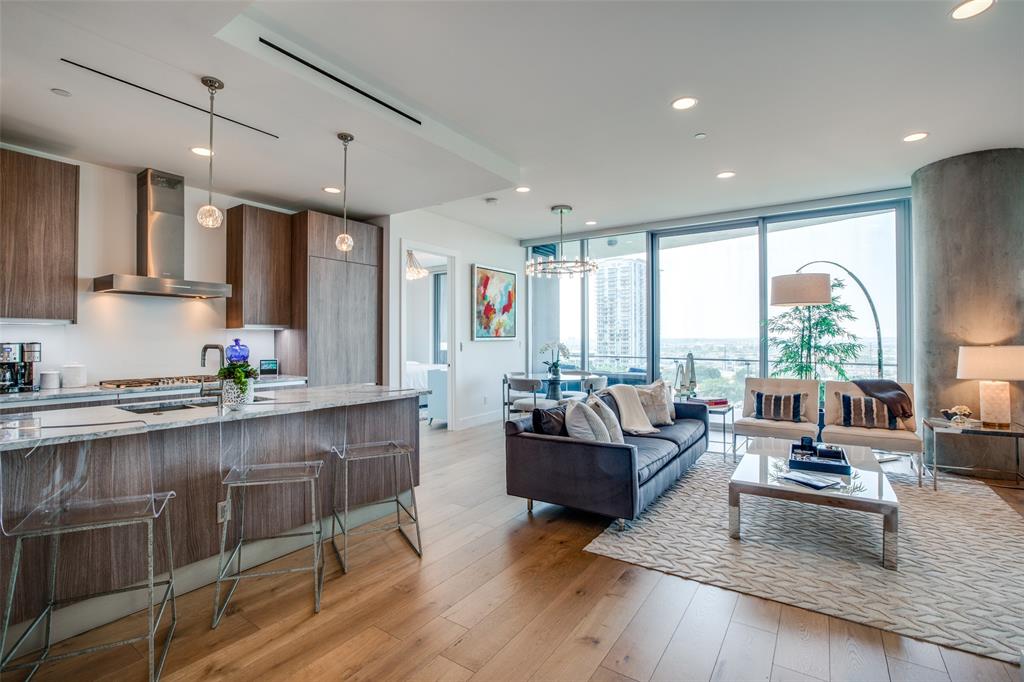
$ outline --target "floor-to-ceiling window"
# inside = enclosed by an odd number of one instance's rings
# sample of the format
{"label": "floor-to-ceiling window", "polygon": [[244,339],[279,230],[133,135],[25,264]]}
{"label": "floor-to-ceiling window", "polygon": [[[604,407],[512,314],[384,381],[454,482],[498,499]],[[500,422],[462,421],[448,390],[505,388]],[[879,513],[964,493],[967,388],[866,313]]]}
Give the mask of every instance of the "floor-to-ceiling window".
{"label": "floor-to-ceiling window", "polygon": [[[770,307],[768,313],[768,371],[775,376],[801,376],[821,379],[878,377],[880,363],[882,376],[893,379],[897,377],[898,263],[896,209],[888,208],[881,211],[767,220],[767,277],[798,272],[824,272],[831,276],[833,303],[829,306],[817,306],[812,309]],[[813,346],[813,352],[799,353],[807,346]],[[881,337],[881,355],[879,351],[879,332]]]}
{"label": "floor-to-ceiling window", "polygon": [[648,275],[647,240],[646,232],[605,238],[591,239],[586,242],[587,256],[596,261],[599,270],[587,276],[587,370],[607,375],[610,383],[645,383],[648,372],[648,330],[649,318],[647,289]]}
{"label": "floor-to-ceiling window", "polygon": [[661,234],[656,237],[657,330],[658,376],[670,382],[675,380],[677,365],[685,362],[688,354],[693,354],[695,374],[701,395],[726,397],[732,401],[742,400],[745,377],[758,377],[760,340],[759,311],[759,244],[758,223],[711,229]]}
{"label": "floor-to-ceiling window", "polygon": [[[582,282],[580,278],[556,278],[541,277],[530,279],[530,312],[532,351],[529,367],[533,372],[543,372],[546,368],[542,363],[550,358],[548,354],[540,355],[537,350],[551,341],[565,343],[571,351],[570,359],[562,360],[565,369],[580,368],[582,361]],[[547,257],[556,256],[557,244],[548,244],[531,248],[531,257]],[[578,258],[581,250],[580,241],[564,242],[562,253],[564,258]]]}
{"label": "floor-to-ceiling window", "polygon": [[[894,198],[844,207],[839,203],[812,211],[750,213],[741,222],[712,222],[617,235],[606,235],[565,242],[566,257],[586,256],[597,261],[598,271],[580,279],[530,279],[531,354],[547,341],[560,340],[572,349],[569,365],[609,376],[610,382],[640,383],[656,377],[674,380],[677,364],[693,353],[699,393],[742,400],[745,377],[812,375],[823,379],[877,377],[881,349],[881,376],[906,380],[910,374],[910,260],[909,199]],[[829,272],[836,294],[830,308],[812,311],[814,353],[809,368],[788,360],[809,342],[807,310],[769,306],[772,276],[798,272]],[[554,255],[555,245],[531,246],[530,255]],[[543,372],[542,358],[533,357],[530,369]],[[878,317],[879,345],[872,306]]]}

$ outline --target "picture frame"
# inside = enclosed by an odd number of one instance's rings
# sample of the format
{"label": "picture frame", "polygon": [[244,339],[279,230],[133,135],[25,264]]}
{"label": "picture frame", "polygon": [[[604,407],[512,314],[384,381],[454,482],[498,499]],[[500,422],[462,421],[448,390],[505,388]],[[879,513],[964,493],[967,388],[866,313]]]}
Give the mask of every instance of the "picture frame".
{"label": "picture frame", "polygon": [[473,264],[471,274],[472,298],[471,341],[507,341],[516,340],[518,333],[518,304],[517,273],[506,269],[477,264]]}

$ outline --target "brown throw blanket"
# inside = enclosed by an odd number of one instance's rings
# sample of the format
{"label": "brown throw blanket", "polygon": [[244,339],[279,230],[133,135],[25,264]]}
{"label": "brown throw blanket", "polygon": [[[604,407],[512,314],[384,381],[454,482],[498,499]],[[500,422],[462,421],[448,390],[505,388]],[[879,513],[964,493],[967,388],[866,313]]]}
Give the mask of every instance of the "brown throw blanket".
{"label": "brown throw blanket", "polygon": [[891,414],[900,419],[909,419],[914,416],[912,400],[903,388],[895,381],[880,379],[871,379],[867,380],[852,380],[854,384],[866,395],[876,399],[885,404]]}

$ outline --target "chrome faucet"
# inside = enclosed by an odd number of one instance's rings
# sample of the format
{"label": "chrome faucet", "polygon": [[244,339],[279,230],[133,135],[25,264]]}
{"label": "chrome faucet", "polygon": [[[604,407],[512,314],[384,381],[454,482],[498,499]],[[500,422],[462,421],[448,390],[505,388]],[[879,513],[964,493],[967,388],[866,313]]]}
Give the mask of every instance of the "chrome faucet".
{"label": "chrome faucet", "polygon": [[[223,369],[225,365],[225,353],[223,345],[215,344],[207,344],[203,346],[201,353],[201,366],[206,368],[207,364],[206,359],[208,350],[215,350],[219,351],[219,368]],[[224,384],[223,379],[218,378],[219,389],[213,393],[207,393],[205,383],[200,384],[200,397],[207,395],[216,395],[218,402],[218,409],[223,412],[223,390]]]}

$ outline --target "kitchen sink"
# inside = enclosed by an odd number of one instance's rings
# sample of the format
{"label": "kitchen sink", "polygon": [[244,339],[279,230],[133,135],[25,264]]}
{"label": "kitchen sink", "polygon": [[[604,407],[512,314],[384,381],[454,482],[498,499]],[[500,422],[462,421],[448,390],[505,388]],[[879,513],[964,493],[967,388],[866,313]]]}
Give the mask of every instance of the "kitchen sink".
{"label": "kitchen sink", "polygon": [[[185,401],[181,401],[161,403],[142,403],[135,405],[124,405],[118,406],[118,409],[131,412],[135,414],[160,414],[168,412],[185,410],[203,407],[215,407],[217,404],[217,398],[212,396]],[[272,401],[274,399],[256,395],[253,402],[259,402]]]}

